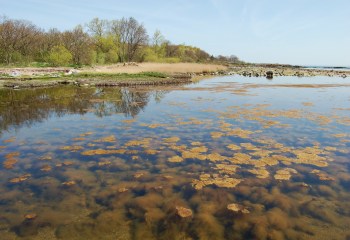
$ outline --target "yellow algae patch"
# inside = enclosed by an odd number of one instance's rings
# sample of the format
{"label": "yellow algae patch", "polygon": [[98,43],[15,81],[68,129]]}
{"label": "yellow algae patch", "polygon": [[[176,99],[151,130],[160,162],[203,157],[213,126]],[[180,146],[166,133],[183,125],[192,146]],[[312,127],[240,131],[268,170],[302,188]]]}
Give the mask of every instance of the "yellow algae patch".
{"label": "yellow algae patch", "polygon": [[136,173],[132,176],[137,179],[145,175],[145,173],[139,172],[137,173]]}
{"label": "yellow algae patch", "polygon": [[11,183],[19,183],[25,181],[32,176],[30,175],[32,174],[26,174],[19,176],[20,177],[13,178],[8,181]]}
{"label": "yellow algae patch", "polygon": [[7,147],[5,146],[0,146],[0,149],[5,149]]}
{"label": "yellow algae patch", "polygon": [[182,157],[178,156],[174,156],[170,158],[168,158],[169,163],[170,162],[175,163],[183,162],[184,160]]}
{"label": "yellow algae patch", "polygon": [[308,164],[320,167],[324,167],[328,166],[328,163],[325,161],[328,160],[324,157],[318,155],[317,152],[319,151],[314,151],[317,153],[313,153],[313,151],[311,151],[307,151],[311,149],[303,149],[299,150],[296,150],[291,153],[295,154],[297,157],[298,158],[294,161],[297,163]]}
{"label": "yellow algae patch", "polygon": [[143,152],[147,153],[145,154],[154,155],[158,153],[158,150],[151,149],[147,149]]}
{"label": "yellow algae patch", "polygon": [[225,135],[224,133],[220,132],[212,132],[210,133],[212,138],[216,139],[221,137]]}
{"label": "yellow algae patch", "polygon": [[269,173],[265,168],[254,168],[256,169],[251,169],[247,171],[255,175],[256,175],[257,178],[264,179],[268,177],[269,177],[270,174]]}
{"label": "yellow algae patch", "polygon": [[250,143],[242,143],[239,145],[247,150],[253,151],[257,151],[261,149],[259,148],[258,148]]}
{"label": "yellow algae patch", "polygon": [[174,137],[166,138],[164,138],[164,141],[167,143],[175,143],[181,140],[180,139],[180,138],[175,136]]}
{"label": "yellow algae patch", "polygon": [[3,140],[3,143],[11,143],[16,141],[16,139],[17,138],[13,137],[5,140]]}
{"label": "yellow algae patch", "polygon": [[236,151],[241,149],[241,147],[237,145],[233,144],[229,144],[228,146],[227,144],[227,148],[228,148],[233,151]]}
{"label": "yellow algae patch", "polygon": [[320,125],[326,125],[332,122],[332,119],[326,116],[318,116],[313,120],[317,121]]}
{"label": "yellow algae patch", "polygon": [[116,142],[116,139],[114,135],[112,135],[99,139],[93,141],[96,142],[104,142],[108,143],[107,142],[111,143]]}
{"label": "yellow algae patch", "polygon": [[59,149],[64,150],[65,150],[73,152],[75,152],[83,149],[83,147],[78,145],[75,145],[71,146],[64,146]]}
{"label": "yellow algae patch", "polygon": [[231,211],[236,213],[240,212],[246,214],[250,213],[250,212],[247,208],[242,205],[234,203],[229,204],[227,205],[227,209]]}
{"label": "yellow algae patch", "polygon": [[25,214],[24,217],[26,220],[35,220],[33,219],[37,218],[37,214],[33,213],[29,213],[31,214]]}
{"label": "yellow algae patch", "polygon": [[130,155],[134,154],[138,154],[140,152],[137,150],[128,150],[124,153],[126,154],[130,154]]}
{"label": "yellow algae patch", "polygon": [[198,125],[205,124],[205,122],[203,121],[197,120],[199,119],[191,118],[190,121],[184,121],[178,120],[177,124],[180,125]]}
{"label": "yellow algae patch", "polygon": [[262,127],[266,128],[270,128],[272,126],[280,124],[280,122],[278,121],[266,120],[268,121],[262,121],[262,122],[264,126]]}
{"label": "yellow algae patch", "polygon": [[326,151],[337,151],[337,148],[335,147],[328,146],[324,148]]}
{"label": "yellow algae patch", "polygon": [[185,145],[172,145],[168,147],[171,149],[177,151],[181,151],[181,152],[187,149],[187,146]]}
{"label": "yellow algae patch", "polygon": [[226,133],[227,136],[237,136],[241,138],[249,138],[249,135],[253,134],[254,132],[247,130],[245,130],[238,128],[234,129],[233,129],[227,132]]}
{"label": "yellow algae patch", "polygon": [[237,163],[246,164],[248,164],[251,159],[251,156],[243,153],[235,153],[233,157],[233,161]]}
{"label": "yellow algae patch", "polygon": [[200,146],[203,144],[200,142],[191,142],[191,145],[194,146]]}
{"label": "yellow algae patch", "polygon": [[63,186],[65,186],[69,187],[77,184],[76,183],[76,182],[72,180],[73,181],[67,181],[62,183]]}
{"label": "yellow algae patch", "polygon": [[238,168],[240,167],[236,165],[224,164],[216,164],[216,169],[219,170],[220,173],[225,174],[232,174],[236,173],[237,168]]}
{"label": "yellow algae patch", "polygon": [[125,120],[122,120],[121,122],[129,124],[136,122],[136,119],[129,119]]}
{"label": "yellow algae patch", "polygon": [[[265,165],[272,166],[276,165],[280,162],[278,160],[275,156],[271,157],[263,157],[259,159],[259,162],[263,162]],[[283,155],[282,157],[284,157]]]}
{"label": "yellow algae patch", "polygon": [[10,158],[6,159],[3,163],[3,167],[6,169],[12,169],[14,166],[18,161],[18,160],[13,158]]}
{"label": "yellow algae patch", "polygon": [[275,179],[278,180],[289,180],[291,177],[292,173],[296,173],[298,172],[294,169],[290,168],[283,168],[285,169],[278,170],[274,176]]}
{"label": "yellow algae patch", "polygon": [[140,124],[140,126],[142,126],[147,127],[152,129],[160,127],[164,127],[167,125],[163,124]]}
{"label": "yellow algae patch", "polygon": [[45,161],[47,161],[52,160],[52,156],[50,155],[45,155],[43,156],[38,158],[38,160]]}
{"label": "yellow algae patch", "polygon": [[232,126],[232,124],[222,121],[221,123],[220,121],[220,128],[228,128]]}
{"label": "yellow algae patch", "polygon": [[210,185],[214,185],[218,187],[227,188],[233,188],[237,186],[242,180],[228,177],[223,177],[215,176],[217,177],[212,177],[208,174],[202,174],[199,180],[196,180],[196,179],[192,181],[192,185],[196,190],[200,190],[204,187]]}
{"label": "yellow algae patch", "polygon": [[311,102],[302,102],[302,105],[305,106],[313,106],[315,105]]}
{"label": "yellow algae patch", "polygon": [[12,152],[5,155],[5,161],[3,163],[3,167],[6,169],[12,169],[14,166],[18,161],[15,157],[17,157],[21,154],[18,152]]}
{"label": "yellow algae patch", "polygon": [[48,172],[52,170],[52,167],[48,165],[44,165],[40,170],[44,172]]}
{"label": "yellow algae patch", "polygon": [[332,177],[325,173],[320,171],[321,170],[314,169],[316,170],[312,170],[311,173],[316,175],[316,177],[317,175],[319,179],[323,181],[334,181],[335,179],[336,178]]}
{"label": "yellow algae patch", "polygon": [[206,153],[208,150],[208,148],[204,146],[200,146],[202,147],[195,147],[189,150],[192,152],[199,153]]}
{"label": "yellow algae patch", "polygon": [[139,156],[132,156],[132,160],[139,160]]}
{"label": "yellow algae patch", "polygon": [[182,151],[182,158],[187,159],[194,159],[205,160],[208,158],[204,155],[202,155],[199,153],[194,152],[190,151]]}
{"label": "yellow algae patch", "polygon": [[112,162],[109,160],[103,160],[99,162],[98,161],[98,166],[101,167],[111,165]]}
{"label": "yellow algae patch", "polygon": [[227,157],[223,156],[218,153],[212,153],[207,155],[207,159],[214,162],[219,161],[223,161],[227,159]]}
{"label": "yellow algae patch", "polygon": [[12,152],[5,155],[5,157],[6,159],[16,157],[20,155],[20,153],[18,152]]}
{"label": "yellow algae patch", "polygon": [[118,193],[123,193],[129,191],[129,189],[124,187],[119,188],[118,191],[117,189]]}
{"label": "yellow algae patch", "polygon": [[95,132],[85,132],[87,133],[83,133],[78,136],[82,137],[85,137],[93,134]]}
{"label": "yellow algae patch", "polygon": [[343,138],[347,137],[347,134],[343,133],[338,133],[340,134],[334,134],[331,136],[338,138]]}
{"label": "yellow algae patch", "polygon": [[150,145],[150,141],[153,139],[150,138],[145,138],[141,140],[133,140],[129,141],[126,143],[125,144],[126,147],[135,146],[139,146],[148,147]]}
{"label": "yellow algae patch", "polygon": [[74,138],[71,140],[76,141],[83,141],[87,139],[83,137],[76,137],[78,138]]}
{"label": "yellow algae patch", "polygon": [[117,154],[125,154],[126,150],[125,149],[111,150],[100,149],[97,149],[93,150],[88,150],[81,153],[83,155],[87,156],[100,155]]}
{"label": "yellow algae patch", "polygon": [[272,155],[272,151],[267,150],[259,149],[259,151],[257,151],[250,153],[250,155],[260,157],[268,157],[271,153]]}

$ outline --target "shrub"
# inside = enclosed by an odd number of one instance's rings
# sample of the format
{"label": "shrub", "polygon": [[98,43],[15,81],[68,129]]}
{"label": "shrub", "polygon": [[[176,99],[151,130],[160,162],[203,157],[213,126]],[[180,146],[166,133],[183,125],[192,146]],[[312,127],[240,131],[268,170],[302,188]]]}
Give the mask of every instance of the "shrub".
{"label": "shrub", "polygon": [[54,46],[50,51],[48,58],[48,62],[53,66],[63,66],[67,65],[72,62],[73,57],[71,53],[63,46]]}

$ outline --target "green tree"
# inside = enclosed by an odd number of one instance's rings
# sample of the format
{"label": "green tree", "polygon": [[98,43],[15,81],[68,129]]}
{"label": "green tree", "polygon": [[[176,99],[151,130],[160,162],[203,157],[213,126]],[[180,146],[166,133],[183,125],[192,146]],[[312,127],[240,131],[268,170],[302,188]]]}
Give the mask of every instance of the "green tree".
{"label": "green tree", "polygon": [[72,62],[73,57],[72,55],[64,46],[60,45],[61,46],[54,46],[51,50],[48,57],[48,62],[53,66],[62,66],[67,65]]}

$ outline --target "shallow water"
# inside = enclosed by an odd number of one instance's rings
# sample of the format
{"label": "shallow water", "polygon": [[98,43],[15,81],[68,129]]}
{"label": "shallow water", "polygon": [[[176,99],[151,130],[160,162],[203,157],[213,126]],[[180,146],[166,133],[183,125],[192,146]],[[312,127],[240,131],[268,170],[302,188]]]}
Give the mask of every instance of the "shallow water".
{"label": "shallow water", "polygon": [[0,235],[4,239],[350,239],[350,79],[318,77],[310,78],[279,77],[271,80],[230,76],[204,80],[190,85],[146,88],[86,88],[68,87],[22,90],[0,90]]}

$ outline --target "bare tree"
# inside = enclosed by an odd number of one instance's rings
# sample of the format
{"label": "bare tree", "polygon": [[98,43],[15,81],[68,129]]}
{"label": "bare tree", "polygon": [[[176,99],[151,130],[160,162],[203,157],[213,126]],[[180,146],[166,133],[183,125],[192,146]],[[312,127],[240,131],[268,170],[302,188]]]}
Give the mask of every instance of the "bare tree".
{"label": "bare tree", "polygon": [[102,37],[107,31],[109,23],[108,20],[102,20],[98,18],[94,18],[87,24],[86,25],[88,29],[88,32],[93,36],[98,37]]}
{"label": "bare tree", "polygon": [[37,37],[40,31],[35,25],[27,21],[21,20],[11,20],[4,17],[0,23],[0,42],[1,56],[3,61],[8,64],[12,62],[15,55],[16,54],[20,55],[21,57],[26,56],[30,56],[34,50]]}
{"label": "bare tree", "polygon": [[110,30],[113,35],[118,39],[120,45],[119,48],[119,57],[122,62],[126,61],[130,61],[134,60],[135,55],[137,52],[140,46],[147,44],[148,40],[148,36],[145,27],[137,22],[137,20],[131,17],[130,19],[123,18],[120,20],[116,20],[111,22],[111,26]]}
{"label": "bare tree", "polygon": [[161,46],[165,43],[165,38],[158,29],[154,32],[152,39],[152,43],[151,43],[155,53],[158,55],[160,55],[161,50]]}
{"label": "bare tree", "polygon": [[64,45],[72,54],[73,56],[73,61],[74,63],[79,65],[84,64],[89,64],[91,61],[91,46],[92,42],[91,39],[87,33],[85,33],[81,25],[76,26],[72,31],[68,31],[64,32],[62,36]]}

